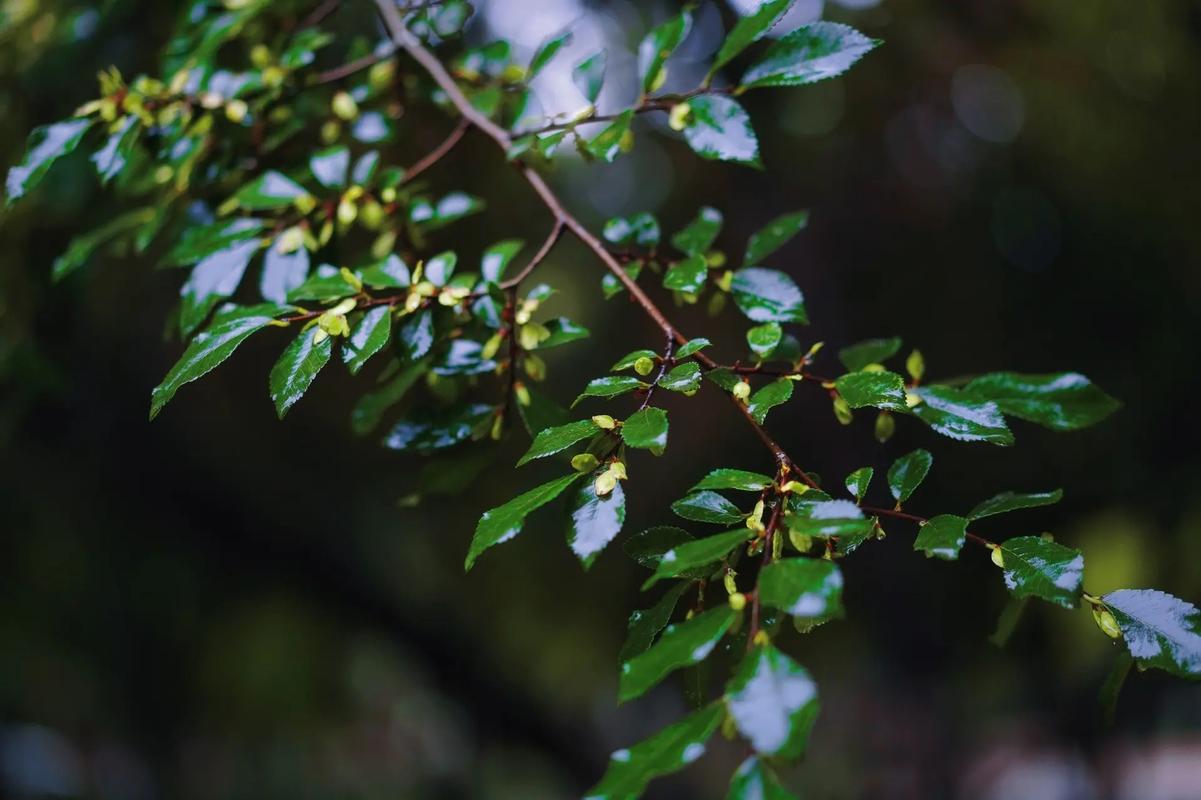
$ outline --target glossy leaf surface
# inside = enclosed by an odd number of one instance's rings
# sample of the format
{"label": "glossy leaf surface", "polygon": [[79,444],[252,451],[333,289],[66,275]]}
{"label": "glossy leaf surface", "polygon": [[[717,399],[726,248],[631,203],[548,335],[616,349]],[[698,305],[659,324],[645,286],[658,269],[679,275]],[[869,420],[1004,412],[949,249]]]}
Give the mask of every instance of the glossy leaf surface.
{"label": "glossy leaf surface", "polygon": [[716,492],[706,490],[692,493],[672,504],[672,511],[685,519],[712,524],[733,524],[741,521],[745,515],[731,502]]}
{"label": "glossy leaf surface", "polygon": [[693,713],[651,737],[627,749],[618,750],[612,754],[606,771],[600,782],[585,795],[584,800],[628,800],[639,797],[653,778],[679,771],[699,758],[705,751],[705,744],[716,730],[725,711],[721,704],[714,704]]}
{"label": "glossy leaf surface", "polygon": [[621,531],[626,515],[626,502],[621,483],[617,483],[609,494],[598,497],[595,490],[595,481],[587,481],[574,491],[570,505],[570,519],[567,535],[568,545],[587,570],[599,554]]}
{"label": "glossy leaf surface", "polygon": [[746,738],[758,754],[798,759],[805,751],[810,732],[819,710],[816,685],[806,670],[771,644],[752,648],[744,658],[726,689],[727,707],[740,733]]}
{"label": "glossy leaf surface", "polygon": [[1032,493],[1026,493],[1004,492],[982,502],[972,509],[967,516],[971,521],[1016,510],[1045,506],[1057,503],[1062,499],[1063,493],[1059,488],[1050,492]]}
{"label": "glossy leaf surface", "polygon": [[1032,375],[1007,372],[985,374],[970,382],[965,390],[996,403],[1003,413],[1036,423],[1055,431],[1072,431],[1096,424],[1117,410],[1121,404],[1079,373]]}
{"label": "glossy leaf surface", "polygon": [[582,475],[572,473],[553,480],[524,493],[504,504],[485,513],[477,525],[465,562],[465,570],[470,570],[480,554],[490,547],[510,540],[520,532],[528,515],[557,497]]}
{"label": "glossy leaf surface", "polygon": [[675,670],[698,663],[707,657],[733,622],[736,613],[727,606],[718,606],[683,622],[667,627],[657,643],[645,652],[622,664],[619,682],[619,701],[623,702],[639,697]]}
{"label": "glossy leaf surface", "polygon": [[879,44],[846,25],[822,21],[803,26],[774,42],[759,60],[743,74],[740,84],[746,88],[777,86],[794,86],[812,83],[840,75]]}
{"label": "glossy leaf surface", "polygon": [[801,291],[788,275],[777,270],[749,266],[736,272],[731,285],[731,291],[740,310],[753,322],[808,322]]}
{"label": "glossy leaf surface", "polygon": [[888,471],[888,481],[891,494],[900,503],[906,502],[924,480],[932,466],[933,458],[929,452],[923,449],[917,449],[896,460],[890,467]]}
{"label": "glossy leaf surface", "polygon": [[705,159],[728,161],[761,168],[758,140],[749,116],[741,105],[732,98],[719,95],[702,95],[689,101],[691,112],[684,134],[685,139],[696,154]]}
{"label": "glossy leaf surface", "polygon": [[956,560],[966,540],[967,519],[955,515],[943,514],[934,517],[920,527],[918,535],[914,542],[913,549],[925,552],[927,556],[936,557],[946,560]]}
{"label": "glossy leaf surface", "polygon": [[287,412],[305,393],[319,372],[329,360],[332,352],[333,338],[326,336],[319,342],[314,339],[320,328],[314,327],[301,332],[284,351],[270,372],[269,379],[270,392],[279,418],[283,419]]}
{"label": "glossy leaf surface", "polygon": [[1026,536],[1009,539],[1000,545],[1003,559],[1004,580],[1011,593],[1018,598],[1034,596],[1067,608],[1075,608],[1081,593],[1084,565],[1084,559],[1079,551],[1038,536]]}
{"label": "glossy leaf surface", "polygon": [[535,437],[530,447],[516,464],[520,466],[532,460],[560,452],[579,442],[594,436],[601,429],[590,419],[572,422],[540,431]]}
{"label": "glossy leaf surface", "polygon": [[843,615],[842,593],[843,577],[837,565],[830,561],[807,558],[786,558],[769,564],[763,568],[759,581],[760,596],[763,603],[798,618],[813,620],[823,620]]}
{"label": "glossy leaf surface", "polygon": [[626,419],[620,430],[621,438],[629,447],[647,449],[656,454],[661,454],[666,447],[668,434],[668,424],[667,413],[662,409],[655,407],[648,407],[635,412]]}
{"label": "glossy leaf surface", "polygon": [[1129,651],[1140,665],[1161,669],[1178,676],[1195,679],[1201,678],[1201,610],[1189,603],[1158,590],[1137,589],[1114,591],[1101,598],[1116,620]]}

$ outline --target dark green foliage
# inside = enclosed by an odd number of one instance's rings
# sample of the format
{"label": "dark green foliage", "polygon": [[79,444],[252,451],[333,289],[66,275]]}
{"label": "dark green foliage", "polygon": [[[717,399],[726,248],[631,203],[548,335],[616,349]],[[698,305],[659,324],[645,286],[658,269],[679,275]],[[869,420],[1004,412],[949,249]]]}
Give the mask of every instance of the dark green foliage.
{"label": "dark green foliage", "polygon": [[[871,339],[836,349],[843,371],[798,327],[810,321],[788,243],[808,225],[808,211],[790,211],[770,220],[744,242],[728,243],[722,210],[697,202],[665,219],[690,220],[668,237],[650,212],[609,219],[597,237],[567,210],[541,176],[551,161],[573,148],[602,181],[607,167],[637,144],[645,114],[667,114],[667,128],[700,158],[762,168],[766,158],[742,94],[752,88],[801,86],[842,74],[880,43],[843,24],[818,21],[761,44],[793,2],[766,0],[737,21],[694,87],[662,92],[693,26],[690,8],[647,31],[637,48],[637,97],[624,107],[598,111],[609,58],[603,51],[564,65],[570,31],[548,38],[524,65],[503,40],[468,48],[461,33],[472,11],[467,2],[444,2],[415,10],[376,0],[390,40],[374,50],[339,40],[336,27],[283,25],[279,3],[203,4],[182,20],[157,78],[102,74],[99,96],[64,121],[38,128],[4,183],[9,206],[36,189],[56,161],[81,149],[119,208],[101,225],[72,239],[50,269],[56,280],[78,273],[98,251],[157,253],[162,267],[181,267],[177,330],[183,355],[150,396],[153,419],[184,385],[215,369],[255,332],[276,338],[268,389],[281,419],[337,354],[355,380],[350,428],[361,436],[387,427],[381,443],[406,458],[451,451],[464,459],[432,462],[421,486],[476,503],[470,482],[496,461],[484,442],[517,438],[510,451],[530,471],[568,469],[482,514],[464,564],[521,532],[531,514],[553,504],[564,506],[559,529],[584,570],[624,533],[627,499],[647,501],[639,470],[682,468],[664,456],[669,446],[667,402],[683,404],[701,390],[718,396],[769,450],[754,471],[686,464],[700,480],[669,509],[688,522],[723,526],[716,535],[660,525],[625,537],[620,547],[651,573],[643,588],[670,583],[656,602],[631,616],[621,658],[619,699],[633,700],[684,668],[700,710],[614,757],[590,798],[636,798],[650,780],[691,764],[723,720],[751,751],[729,784],[731,800],[790,798],[771,769],[804,753],[818,710],[816,681],[775,644],[782,616],[800,633],[844,615],[842,588],[856,571],[842,562],[883,533],[881,518],[918,525],[912,548],[945,560],[991,555],[1012,595],[1073,609],[1085,600],[1103,631],[1123,641],[1133,661],[1187,678],[1201,677],[1201,612],[1186,602],[1153,590],[1120,590],[1098,598],[1084,592],[1084,555],[1045,536],[1015,536],[997,544],[968,529],[980,519],[1058,502],[1061,492],[998,494],[962,516],[943,513],[927,518],[902,510],[926,477],[934,457],[922,448],[892,460],[886,479],[895,507],[869,506],[873,477],[894,455],[847,475],[842,499],[783,450],[804,434],[768,434],[769,412],[812,390],[847,424],[870,408],[882,442],[897,424],[919,422],[951,440],[1011,445],[1013,418],[1068,432],[1098,423],[1118,409],[1119,403],[1080,374],[991,373],[926,384],[920,352],[899,363],[900,337]],[[588,383],[577,399],[611,411],[575,421],[562,405],[571,395],[548,377],[542,351],[580,343],[590,332],[569,318],[545,314],[557,292],[530,279],[563,235],[580,239],[606,270],[599,292],[570,302],[599,302],[622,291],[654,323],[653,336]],[[425,169],[453,153],[467,128],[493,158],[510,161],[552,214],[554,230],[540,248],[503,238],[480,254],[454,249],[456,226],[485,207],[467,188],[443,186]],[[685,337],[655,297],[715,313],[730,305],[747,320],[733,343]],[[566,69],[587,106],[575,112],[542,114],[528,84],[535,75]],[[426,160],[396,164],[392,144],[420,128],[451,131]],[[724,662],[724,695],[712,703],[698,669]],[[672,441],[707,434],[673,411]],[[732,85],[722,72],[743,60],[750,65]],[[348,64],[331,80],[317,62]],[[713,354],[727,351],[741,359],[724,365]],[[732,229],[738,204],[725,198]]]}

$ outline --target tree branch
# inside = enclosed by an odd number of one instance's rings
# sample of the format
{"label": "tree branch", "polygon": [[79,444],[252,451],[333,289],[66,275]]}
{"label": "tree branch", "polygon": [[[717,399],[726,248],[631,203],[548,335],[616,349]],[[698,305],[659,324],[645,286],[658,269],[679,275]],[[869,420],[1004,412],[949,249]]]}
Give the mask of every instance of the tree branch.
{"label": "tree branch", "polygon": [[436,164],[453,149],[462,138],[470,127],[470,123],[465,118],[460,120],[458,124],[441,144],[424,157],[410,167],[405,173],[401,183],[409,183],[418,176]]}
{"label": "tree branch", "polygon": [[[589,249],[626,289],[632,299],[665,335],[682,345],[689,339],[675,327],[645,292],[627,273],[599,239],[573,215],[567,211],[542,176],[527,164],[518,162],[518,171],[539,197],[557,222],[562,224]],[[392,41],[423,67],[447,97],[466,122],[478,128],[507,153],[513,141],[508,132],[474,107],[436,56],[426,48],[406,26],[397,7],[388,0],[375,0]],[[731,395],[730,398],[780,465],[796,467],[794,463],[750,413],[743,404]],[[718,363],[701,351],[690,356],[708,371],[719,367]],[[811,481],[803,470],[796,469],[806,482]]]}
{"label": "tree branch", "polygon": [[561,236],[564,226],[561,220],[556,219],[553,227],[550,233],[539,249],[526,265],[515,275],[499,284],[499,288],[503,290],[515,289],[549,254]]}

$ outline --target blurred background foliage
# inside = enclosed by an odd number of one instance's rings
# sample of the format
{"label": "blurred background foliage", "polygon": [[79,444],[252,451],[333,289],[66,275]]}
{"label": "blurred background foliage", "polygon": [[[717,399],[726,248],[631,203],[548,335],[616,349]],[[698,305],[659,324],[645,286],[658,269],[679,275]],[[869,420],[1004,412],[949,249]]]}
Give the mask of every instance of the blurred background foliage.
{"label": "blurred background foliage", "polygon": [[[615,707],[617,653],[643,574],[614,548],[584,577],[552,514],[463,577],[461,561],[478,515],[536,480],[512,469],[519,447],[496,454],[472,488],[411,503],[425,465],[351,436],[346,417],[363,384],[333,369],[283,423],[277,423],[262,379],[281,344],[263,336],[147,425],[147,395],[179,353],[161,334],[179,279],[131,256],[96,259],[67,283],[51,286],[48,268],[72,235],[112,213],[83,158],[53,170],[41,191],[0,223],[0,602],[0,793],[10,797],[199,798],[552,798],[576,796],[601,773],[608,753],[680,717],[684,702],[674,681],[629,707]],[[996,537],[1048,531],[1086,553],[1091,590],[1153,585],[1196,603],[1201,597],[1201,473],[1196,444],[1201,235],[1193,202],[1201,171],[1201,4],[1191,0],[1040,2],[1033,0],[800,0],[786,25],[821,17],[847,22],[887,43],[844,78],[811,88],[748,94],[768,170],[760,172],[696,160],[684,147],[640,128],[639,148],[610,167],[563,163],[552,176],[575,210],[596,225],[611,214],[655,210],[670,231],[707,203],[725,211],[727,248],[782,211],[811,208],[811,226],[773,260],[806,290],[812,337],[838,345],[895,332],[924,351],[932,378],[999,369],[1082,371],[1126,404],[1107,424],[1064,437],[1021,424],[1016,448],[955,444],[905,422],[887,447],[872,442],[870,414],[842,429],[816,392],[773,412],[772,429],[794,455],[829,479],[925,445],[936,465],[912,506],[926,513],[963,510],[1000,490],[1066,489],[1062,505],[992,523]],[[901,528],[847,563],[849,621],[820,628],[793,647],[824,693],[812,754],[790,777],[807,798],[1121,798],[1160,800],[1201,797],[1201,688],[1152,673],[1131,675],[1112,728],[1101,727],[1096,697],[1116,650],[1081,612],[1032,606],[1003,650],[987,641],[1007,598],[996,569],[977,553],[952,566],[915,556]],[[108,65],[153,74],[181,2],[2,0],[0,17],[0,164],[14,163],[31,126],[59,118],[95,93],[94,73]],[[542,76],[545,108],[560,111],[570,63],[604,41],[616,74],[632,72],[632,46],[671,3],[489,0],[468,28],[474,41],[503,36],[528,55],[544,37],[572,24],[578,46]],[[760,446],[708,391],[673,405],[672,455],[631,463],[629,531],[661,522],[666,505],[713,465],[766,470]],[[600,267],[569,242],[547,262],[557,309],[592,329],[591,341],[551,353],[549,390],[563,402],[623,351],[659,344],[657,333],[621,298],[599,301]],[[430,173],[431,182],[484,195],[490,209],[438,240],[470,260],[500,237],[541,238],[548,222],[526,188],[479,138]],[[650,797],[715,797],[740,753],[721,746],[690,770],[651,789]],[[707,1],[671,72],[685,85],[716,45],[730,8]],[[390,155],[408,164],[445,134],[441,119],[423,116],[403,126]],[[346,4],[331,25],[377,35],[366,5]],[[743,331],[730,316],[704,330],[732,358]],[[685,332],[701,330],[702,308],[677,311]]]}

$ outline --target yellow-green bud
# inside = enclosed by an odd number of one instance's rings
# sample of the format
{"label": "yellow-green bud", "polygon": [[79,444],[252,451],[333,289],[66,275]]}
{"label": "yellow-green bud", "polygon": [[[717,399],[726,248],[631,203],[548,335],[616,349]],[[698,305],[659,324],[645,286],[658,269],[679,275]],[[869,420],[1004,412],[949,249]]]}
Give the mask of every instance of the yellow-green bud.
{"label": "yellow-green bud", "polygon": [[[345,267],[341,267],[339,273],[342,280],[353,287],[357,291],[362,291],[363,287],[363,281],[352,271]],[[353,303],[353,301],[343,301],[343,303],[349,302]]]}
{"label": "yellow-green bud", "polygon": [[999,568],[1004,569],[1004,557],[1000,546],[994,545],[989,545],[991,552],[991,561]]}
{"label": "yellow-green bud", "polygon": [[528,407],[531,403],[531,397],[528,388],[520,381],[516,381],[514,385],[514,393],[519,404],[524,407]]}
{"label": "yellow-green bud", "polygon": [[594,488],[595,494],[599,497],[610,495],[617,485],[617,479],[610,469],[598,476],[594,484]]}
{"label": "yellow-green bud", "polygon": [[341,125],[335,120],[327,120],[322,126],[320,130],[320,135],[321,141],[325,144],[331,144],[337,140],[341,132]]}
{"label": "yellow-green bud", "polygon": [[707,267],[714,268],[719,268],[724,266],[727,261],[727,257],[725,253],[714,249],[705,255]]}
{"label": "yellow-green bud", "polygon": [[490,436],[494,441],[498,441],[502,438],[503,432],[504,417],[500,414],[495,414],[490,431]]}
{"label": "yellow-green bud", "polygon": [[740,612],[746,607],[747,601],[746,595],[740,592],[736,592],[729,595],[728,601],[730,608],[736,612]]}
{"label": "yellow-green bud", "polygon": [[753,531],[760,532],[765,530],[765,526],[762,520],[764,509],[764,501],[761,499],[757,501],[752,512],[747,518],[745,522],[746,527]]}
{"label": "yellow-green bud", "polygon": [[686,128],[691,114],[691,106],[686,102],[682,102],[672,107],[669,114],[669,126],[672,130],[681,131]]}
{"label": "yellow-green bud", "polygon": [[225,114],[228,120],[234,123],[240,123],[244,121],[249,111],[248,104],[244,101],[239,99],[235,99],[228,102],[225,107]]}
{"label": "yellow-green bud", "polygon": [[635,372],[642,376],[648,376],[654,368],[654,361],[650,358],[646,356],[637,358],[633,366]]}
{"label": "yellow-green bud", "polygon": [[395,201],[397,196],[396,188],[390,187],[385,187],[380,193],[381,200],[382,200],[386,203],[391,203]]}
{"label": "yellow-green bud", "polygon": [[907,391],[905,397],[906,404],[909,408],[913,408],[921,404],[923,401],[920,395],[912,391]]}
{"label": "yellow-green bud", "polygon": [[550,336],[550,331],[544,326],[539,323],[531,322],[522,326],[519,330],[519,342],[522,348],[528,350],[532,350],[537,348],[539,344]]}
{"label": "yellow-green bud", "polygon": [[784,539],[780,532],[776,531],[772,538],[772,561],[778,560],[782,557],[783,551]]}
{"label": "yellow-green bud", "polygon": [[622,135],[619,141],[619,148],[624,153],[628,153],[633,149],[635,142],[635,138],[632,130],[627,129]]}
{"label": "yellow-green bud", "polygon": [[496,355],[502,342],[502,335],[498,332],[489,338],[485,343],[481,350],[481,358],[488,361]]}
{"label": "yellow-green bud", "polygon": [[312,194],[304,193],[294,198],[292,202],[295,207],[302,215],[306,215],[312,212],[316,207],[318,203],[317,199]]}
{"label": "yellow-green bud", "polygon": [[250,60],[253,65],[261,69],[271,63],[272,57],[271,51],[266,45],[259,43],[254,46],[250,52]]}
{"label": "yellow-green bud", "polygon": [[652,92],[658,91],[666,81],[667,77],[667,70],[665,66],[661,66],[655,76],[649,87],[649,91]]}
{"label": "yellow-green bud", "polygon": [[728,292],[731,290],[733,277],[733,271],[727,270],[714,282],[723,292]]}
{"label": "yellow-green bud", "polygon": [[886,371],[886,369],[882,364],[876,363],[870,363],[863,366],[860,371],[872,373],[878,373]]}
{"label": "yellow-green bud", "polygon": [[337,221],[343,225],[350,225],[357,217],[358,213],[358,209],[354,202],[344,198],[339,203],[337,207]]}
{"label": "yellow-green bud", "polygon": [[268,87],[277,87],[282,84],[287,74],[285,69],[277,65],[271,65],[263,69],[262,73],[262,82]]}
{"label": "yellow-green bud", "polygon": [[807,552],[811,549],[813,541],[811,536],[794,531],[790,529],[789,534],[789,538],[790,542],[797,551],[803,553]]}
{"label": "yellow-green bud", "polygon": [[599,466],[599,462],[595,455],[586,452],[575,455],[570,461],[572,468],[578,472],[589,472],[595,469]]}
{"label": "yellow-green bud", "polygon": [[375,230],[379,228],[383,221],[385,215],[382,206],[373,199],[369,199],[360,207],[360,218],[361,224],[370,230]]}
{"label": "yellow-green bud", "polygon": [[736,572],[732,569],[726,569],[723,576],[723,584],[729,596],[738,592],[736,582]]}
{"label": "yellow-green bud", "polygon": [[752,644],[755,646],[764,646],[770,643],[770,637],[765,630],[760,629],[755,635],[752,640]]}
{"label": "yellow-green bud", "polygon": [[540,381],[544,380],[546,376],[546,369],[545,362],[533,354],[527,354],[524,361],[524,367],[526,372],[533,380]]}
{"label": "yellow-green bud", "polygon": [[627,479],[628,476],[624,462],[618,461],[613,461],[610,465],[609,469],[618,479],[623,480]]}
{"label": "yellow-green bud", "polygon": [[510,63],[502,71],[501,76],[502,80],[512,83],[520,82],[526,78],[526,69],[520,65]]}
{"label": "yellow-green bud", "polygon": [[611,430],[615,428],[617,423],[610,415],[601,414],[592,416],[590,420],[599,427],[606,430]]}
{"label": "yellow-green bud", "polygon": [[1100,629],[1111,638],[1118,639],[1122,637],[1122,633],[1115,617],[1108,609],[1101,605],[1094,604],[1091,607],[1093,618]]}
{"label": "yellow-green bud", "polygon": [[406,296],[404,304],[404,311],[407,313],[411,313],[415,311],[421,306],[423,299],[421,295],[415,291],[410,291],[410,293]]}
{"label": "yellow-green bud", "polygon": [[906,369],[911,378],[916,382],[920,382],[924,374],[925,366],[923,354],[915,348],[906,359]]}
{"label": "yellow-green bud", "polygon": [[853,413],[848,403],[841,397],[836,397],[833,402],[833,411],[838,422],[844,425],[849,425],[853,420]]}
{"label": "yellow-green bud", "polygon": [[304,238],[303,231],[294,226],[283,231],[276,241],[276,247],[278,253],[287,254],[297,251],[303,246]]}
{"label": "yellow-green bud", "polygon": [[738,400],[744,402],[749,398],[751,391],[750,384],[745,380],[740,380],[732,389],[732,395]]}
{"label": "yellow-green bud", "polygon": [[335,116],[341,119],[348,121],[353,120],[359,113],[358,105],[352,96],[347,91],[339,91],[333,97],[331,103],[331,109]]}
{"label": "yellow-green bud", "polygon": [[881,443],[887,442],[892,436],[895,431],[895,420],[889,412],[885,411],[881,411],[877,417],[875,424],[874,433],[876,440]]}

